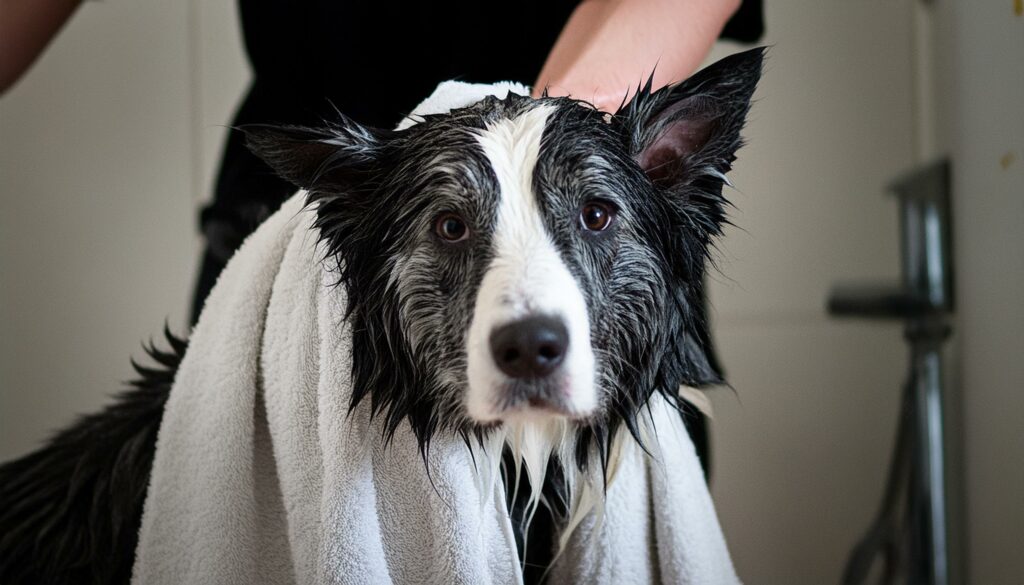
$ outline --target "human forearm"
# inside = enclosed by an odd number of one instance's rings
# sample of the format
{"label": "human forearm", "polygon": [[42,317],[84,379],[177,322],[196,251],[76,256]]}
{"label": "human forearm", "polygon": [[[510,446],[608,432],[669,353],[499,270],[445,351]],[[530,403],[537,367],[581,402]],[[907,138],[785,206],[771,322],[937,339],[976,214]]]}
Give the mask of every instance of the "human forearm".
{"label": "human forearm", "polygon": [[723,26],[738,7],[740,0],[587,0],[578,7],[563,30],[535,85],[535,96],[546,88],[553,95],[568,95],[589,101],[601,109],[613,109],[653,71],[655,88],[686,78],[695,70],[719,35]]}
{"label": "human forearm", "polygon": [[4,93],[29,67],[79,5],[81,0],[0,0],[0,94]]}

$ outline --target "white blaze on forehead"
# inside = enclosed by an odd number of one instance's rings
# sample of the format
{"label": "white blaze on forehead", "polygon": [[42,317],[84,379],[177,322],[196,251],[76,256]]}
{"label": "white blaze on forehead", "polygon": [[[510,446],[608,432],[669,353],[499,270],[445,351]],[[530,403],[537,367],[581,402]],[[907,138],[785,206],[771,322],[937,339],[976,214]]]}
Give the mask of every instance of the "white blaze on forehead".
{"label": "white blaze on forehead", "polygon": [[516,117],[493,123],[480,133],[478,140],[497,178],[500,199],[493,236],[493,260],[484,277],[478,292],[468,342],[468,364],[469,388],[467,407],[471,416],[480,421],[499,419],[493,408],[506,379],[492,359],[489,343],[490,333],[497,327],[531,315],[547,315],[562,318],[569,333],[569,349],[561,369],[552,375],[560,378],[570,407],[582,415],[596,407],[597,400],[594,384],[594,361],[585,300],[575,279],[566,266],[545,227],[537,197],[533,189],[533,178],[547,118],[554,108],[550,106],[537,106]]}
{"label": "white blaze on forehead", "polygon": [[494,235],[494,249],[498,257],[515,256],[521,253],[543,253],[548,246],[550,239],[543,225],[537,199],[533,191],[533,178],[546,120],[552,109],[549,105],[529,110],[515,119],[502,121],[488,127],[478,139],[495,173],[499,188],[500,201]]}

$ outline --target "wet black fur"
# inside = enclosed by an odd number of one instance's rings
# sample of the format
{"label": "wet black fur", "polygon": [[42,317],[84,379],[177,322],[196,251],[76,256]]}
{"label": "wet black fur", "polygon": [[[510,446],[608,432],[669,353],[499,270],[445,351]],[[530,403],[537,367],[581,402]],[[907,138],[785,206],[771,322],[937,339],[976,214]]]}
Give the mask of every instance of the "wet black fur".
{"label": "wet black fur", "polygon": [[[606,294],[593,278],[613,279],[622,245],[640,242],[651,250],[641,263],[644,292],[614,297],[622,313],[634,312],[633,319],[596,328],[595,346],[612,354],[598,378],[615,389],[601,414],[582,426],[576,463],[585,467],[596,454],[603,467],[614,431],[623,423],[635,434],[638,414],[655,391],[676,404],[679,384],[701,386],[721,381],[707,358],[707,331],[699,299],[710,246],[726,219],[721,177],[730,169],[753,91],[761,71],[762,49],[731,56],[676,86],[652,92],[649,82],[605,124],[598,113],[575,105],[565,98],[542,98],[558,108],[548,125],[559,130],[547,135],[535,179],[537,193],[553,193],[582,179],[563,170],[580,167],[579,158],[598,151],[619,172],[603,177],[618,188],[604,193],[627,210],[621,239],[606,238],[580,253],[569,232],[551,234],[587,295]],[[433,116],[403,132],[367,129],[343,117],[320,128],[249,128],[249,145],[285,177],[310,191],[310,202],[317,207],[317,228],[349,299],[348,318],[353,332],[353,387],[363,390],[352,401],[370,400],[389,436],[403,420],[410,423],[425,454],[436,433],[453,430],[469,441],[487,430],[473,427],[451,397],[456,388],[435,376],[436,363],[464,364],[464,358],[435,345],[424,355],[410,351],[405,314],[425,315],[442,303],[467,302],[450,295],[476,287],[457,286],[453,275],[439,274],[437,291],[425,291],[421,306],[404,306],[388,280],[393,259],[418,244],[408,239],[435,210],[427,197],[408,197],[443,178],[431,172],[432,155],[458,152],[449,162],[479,169],[488,167],[471,134],[453,128],[481,128],[492,120],[517,115],[537,102],[513,95],[505,100],[491,99],[451,115]],[[111,406],[57,435],[45,448],[0,466],[0,584],[41,583],[125,583],[129,580],[160,419],[174,375],[187,343],[168,334],[169,352],[148,348],[159,369],[136,366],[141,378]],[[683,157],[656,159],[657,166],[643,169],[638,162],[646,150],[680,120],[698,124],[683,137],[700,147]],[[467,319],[436,322],[440,338],[464,334],[470,323]],[[454,190],[494,189],[493,177],[476,172],[476,182],[447,185]],[[479,284],[483,268],[460,276]],[[415,145],[438,144],[433,151],[416,153]]]}
{"label": "wet black fur", "polygon": [[158,366],[146,367],[132,362],[139,377],[103,411],[85,417],[52,438],[44,448],[0,466],[0,585],[32,585],[129,582],[159,425],[174,375],[188,344],[165,330],[169,351],[162,351],[152,344],[145,349]]}

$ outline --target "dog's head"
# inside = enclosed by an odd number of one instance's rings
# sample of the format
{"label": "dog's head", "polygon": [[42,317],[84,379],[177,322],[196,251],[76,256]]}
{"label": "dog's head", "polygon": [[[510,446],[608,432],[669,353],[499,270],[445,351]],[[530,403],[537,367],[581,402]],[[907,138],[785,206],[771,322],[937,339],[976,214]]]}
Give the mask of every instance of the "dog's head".
{"label": "dog's head", "polygon": [[639,410],[656,391],[675,401],[680,384],[699,385],[718,380],[705,354],[706,330],[699,303],[708,248],[724,220],[723,182],[741,142],[740,133],[762,65],[762,49],[727,57],[678,85],[656,91],[644,88],[612,116],[567,98],[491,97],[467,108],[429,117],[403,131],[372,130],[343,117],[320,128],[270,127],[248,129],[249,145],[280,174],[306,190],[317,214],[317,227],[348,295],[353,346],[354,406],[367,397],[390,433],[407,419],[423,445],[444,427],[465,434],[512,422],[571,420],[586,443],[606,444],[618,424],[633,429]]}

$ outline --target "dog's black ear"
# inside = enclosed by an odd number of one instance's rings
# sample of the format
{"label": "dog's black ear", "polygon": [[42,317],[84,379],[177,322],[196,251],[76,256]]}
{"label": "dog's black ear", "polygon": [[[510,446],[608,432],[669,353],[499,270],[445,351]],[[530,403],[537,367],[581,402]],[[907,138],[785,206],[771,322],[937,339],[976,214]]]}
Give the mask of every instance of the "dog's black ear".
{"label": "dog's black ear", "polygon": [[373,170],[383,146],[390,132],[363,126],[341,115],[339,121],[325,122],[323,127],[315,128],[296,126],[249,125],[240,128],[245,133],[247,147],[270,166],[279,175],[299,187],[311,190],[315,188],[347,188]]}
{"label": "dog's black ear", "polygon": [[672,261],[672,272],[679,286],[671,286],[682,327],[677,344],[683,382],[695,387],[721,382],[721,377],[712,354],[702,291],[706,263],[712,238],[719,235],[725,218],[725,202],[722,190],[736,153],[742,142],[740,135],[762,69],[764,49],[759,48],[730,56],[711,65],[679,84],[652,91],[651,80],[612,117],[612,124],[621,124],[628,151],[660,193],[665,194],[665,216],[660,218],[661,240],[667,246],[666,255]]}
{"label": "dog's black ear", "polygon": [[629,133],[630,149],[636,161],[657,185],[671,188],[681,184],[692,184],[702,178],[722,181],[735,157],[735,152],[741,145],[740,133],[750,106],[750,100],[761,74],[764,48],[757,48],[727,57],[698,72],[684,82],[651,92],[651,80],[613,116],[625,125]]}

